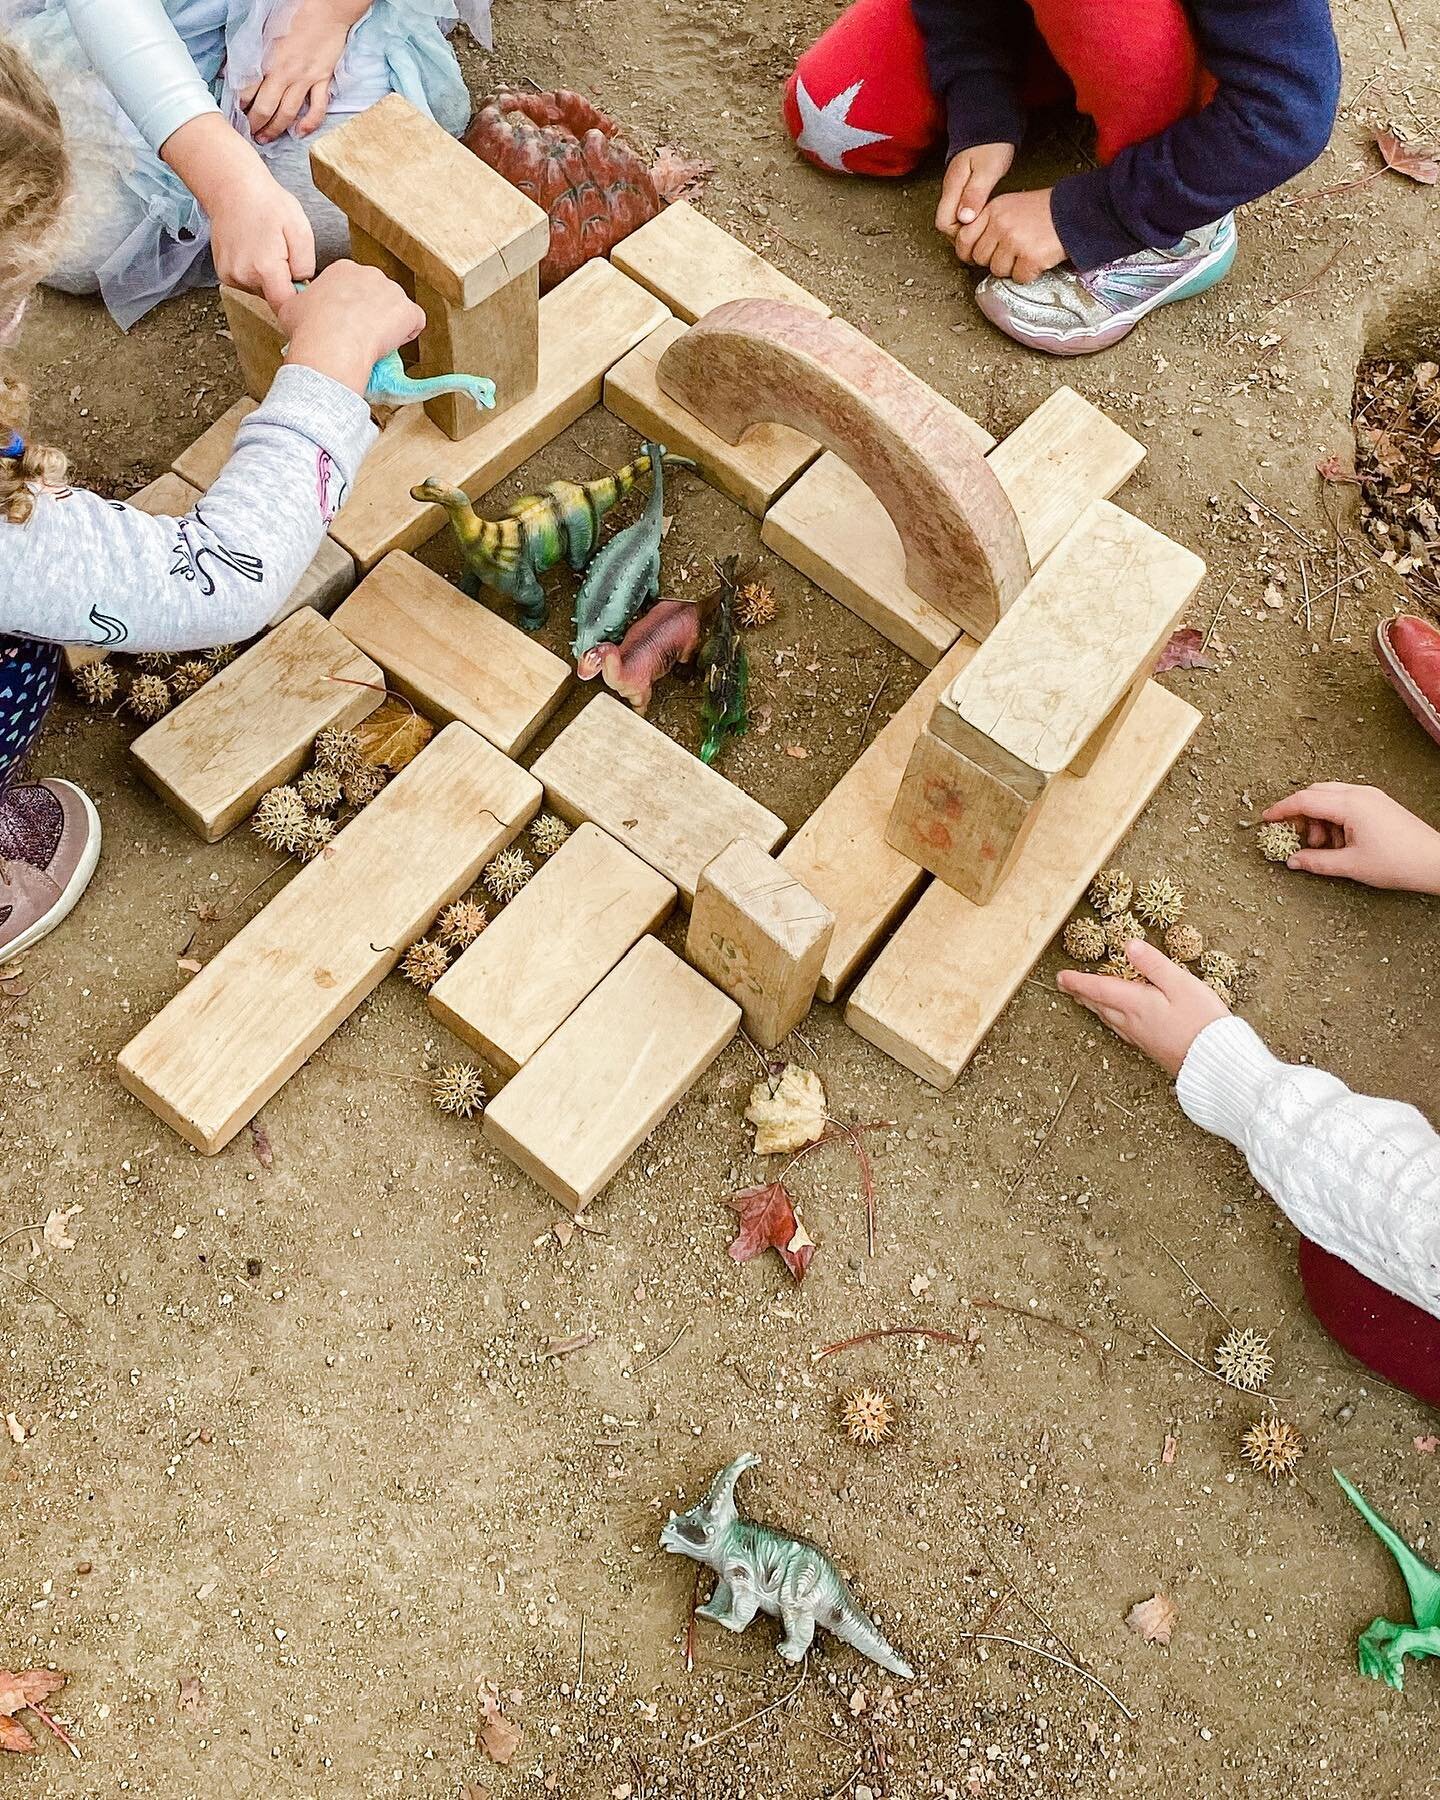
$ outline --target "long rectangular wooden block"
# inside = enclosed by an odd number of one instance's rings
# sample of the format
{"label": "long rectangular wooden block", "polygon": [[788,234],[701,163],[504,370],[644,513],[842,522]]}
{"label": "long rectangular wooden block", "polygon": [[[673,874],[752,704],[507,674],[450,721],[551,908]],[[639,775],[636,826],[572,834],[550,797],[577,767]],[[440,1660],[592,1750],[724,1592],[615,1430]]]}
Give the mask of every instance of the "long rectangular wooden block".
{"label": "long rectangular wooden block", "polygon": [[460,719],[510,756],[524,750],[561,703],[569,683],[570,666],[521,631],[404,552],[385,557],[336,612],[332,623],[383,669],[390,685],[438,723]]}
{"label": "long rectangular wooden block", "polygon": [[1201,713],[1152,682],[1086,777],[1056,776],[1042,810],[1005,881],[989,903],[981,907],[940,882],[932,882],[854,990],[844,1017],[854,1030],[937,1088],[950,1088],[1012,995],[1062,926],[1092,877],[1142,810],[1200,723]]}
{"label": "long rectangular wooden block", "polygon": [[1123,485],[1145,457],[1144,447],[1105,413],[1068,387],[1061,387],[1047,397],[1019,426],[989,451],[988,460],[1017,514],[1033,568],[1038,569],[1086,507],[1096,500],[1106,500]]}
{"label": "long rectangular wooden block", "polygon": [[741,1009],[654,938],[644,937],[486,1107],[483,1134],[560,1202],[578,1211],[608,1182],[735,1035]]}
{"label": "long rectangular wooden block", "polygon": [[118,1064],[121,1083],[197,1149],[214,1154],[240,1130],[383,978],[441,908],[465,890],[488,860],[534,816],[541,795],[537,782],[464,725],[453,724],[438,734],[365,811],[347,825],[324,854],[303,867],[276,896],[122,1051]]}
{"label": "long rectangular wooden block", "polygon": [[689,905],[702,867],[737,837],[747,838],[769,851],[786,833],[783,821],[619,701],[603,693],[596,696],[533,763],[533,773],[544,783],[550,804],[568,820],[592,819],[676,885]]}
{"label": "long rectangular wooden block", "polygon": [[315,736],[327,726],[349,726],[369,715],[384,699],[384,677],[379,667],[321,615],[307,609],[292,615],[133,742],[132,750],[146,778],[206,842],[217,841],[248,815],[265,789],[286,781],[303,766]]}
{"label": "long rectangular wooden block", "polygon": [[677,894],[673,885],[594,824],[582,825],[428,992],[430,1012],[508,1077],[524,1064],[640,939],[659,925],[672,909]]}
{"label": "long rectangular wooden block", "polygon": [[759,517],[775,500],[820,453],[819,445],[799,433],[779,425],[763,424],[748,430],[740,444],[732,446],[659,389],[655,366],[665,350],[689,329],[680,319],[668,320],[611,369],[605,380],[604,397],[607,408],[643,435],[696,460],[705,479]]}
{"label": "long rectangular wooden block", "polygon": [[758,298],[784,300],[830,317],[830,308],[751,249],[683,201],[669,206],[610,252],[613,264],[653,293],[688,324],[719,305],[735,299]]}

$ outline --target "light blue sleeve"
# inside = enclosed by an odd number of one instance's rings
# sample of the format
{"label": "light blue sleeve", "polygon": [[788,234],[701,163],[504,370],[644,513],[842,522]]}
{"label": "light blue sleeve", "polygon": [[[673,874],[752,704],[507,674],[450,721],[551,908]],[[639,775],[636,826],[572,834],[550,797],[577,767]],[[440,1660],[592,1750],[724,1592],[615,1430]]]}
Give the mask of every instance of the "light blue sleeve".
{"label": "light blue sleeve", "polygon": [[156,153],[172,134],[192,119],[220,110],[160,0],[64,0],[74,31],[91,63],[141,135]]}

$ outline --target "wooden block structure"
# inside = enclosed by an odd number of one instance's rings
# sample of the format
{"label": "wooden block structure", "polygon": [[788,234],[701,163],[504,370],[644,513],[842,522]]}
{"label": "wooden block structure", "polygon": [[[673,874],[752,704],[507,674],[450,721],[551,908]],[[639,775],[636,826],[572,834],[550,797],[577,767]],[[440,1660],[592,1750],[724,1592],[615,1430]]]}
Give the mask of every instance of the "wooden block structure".
{"label": "wooden block structure", "polygon": [[691,324],[720,305],[735,300],[758,298],[778,300],[808,308],[822,318],[830,316],[830,307],[684,201],[670,206],[615,247],[610,256],[616,267],[651,292],[682,320]]}
{"label": "wooden block structure", "polygon": [[604,1186],[736,1034],[741,1009],[654,937],[642,938],[487,1106],[482,1123],[484,1135],[529,1174],[556,1200],[578,1211]]}
{"label": "wooden block structure", "polygon": [[[393,94],[315,142],[310,155],[315,184],[359,230],[361,254],[382,253],[387,272],[409,271],[411,291],[428,318],[415,367],[421,376],[457,372],[490,376],[496,387],[496,416],[511,410],[535,390],[539,374],[539,265],[549,244],[549,220],[543,210],[402,97]],[[426,403],[431,420],[453,441],[469,436],[490,418],[466,395],[450,395]]]}
{"label": "wooden block structure", "polygon": [[774,858],[746,839],[736,839],[702,869],[688,927],[686,954],[695,967],[740,1004],[746,1032],[761,1049],[773,1049],[805,1018],[814,999],[835,924],[834,915]]}
{"label": "wooden block structure", "polygon": [[314,737],[327,726],[351,726],[368,715],[385,698],[382,670],[328,621],[309,609],[296,612],[133,741],[132,750],[147,780],[206,842],[215,842],[247,817],[265,789],[290,779],[305,763]]}
{"label": "wooden block structure", "polygon": [[458,722],[441,731],[371,804],[340,832],[325,853],[305,866],[124,1049],[118,1062],[121,1083],[196,1148],[211,1154],[223,1147],[375,987],[442,907],[469,887],[480,870],[533,816],[540,802],[539,783]]}
{"label": "wooden block structure", "polygon": [[272,309],[261,296],[222,285],[221,298],[246,393],[257,402],[264,400],[284,360],[285,336]]}
{"label": "wooden block structure", "polygon": [[510,756],[525,749],[562,702],[570,683],[570,666],[501,617],[404,552],[385,557],[334,614],[333,625],[380,666],[389,685],[437,723],[461,720]]}
{"label": "wooden block structure", "polygon": [[527,1062],[638,941],[661,924],[675,904],[676,888],[596,825],[582,824],[429,991],[429,1011],[507,1078]]}
{"label": "wooden block structure", "polygon": [[913,750],[886,832],[892,847],[978,903],[994,896],[1040,815],[1054,777],[1110,739],[1205,570],[1200,558],[1106,501],[1088,507],[983,645],[944,692]]}

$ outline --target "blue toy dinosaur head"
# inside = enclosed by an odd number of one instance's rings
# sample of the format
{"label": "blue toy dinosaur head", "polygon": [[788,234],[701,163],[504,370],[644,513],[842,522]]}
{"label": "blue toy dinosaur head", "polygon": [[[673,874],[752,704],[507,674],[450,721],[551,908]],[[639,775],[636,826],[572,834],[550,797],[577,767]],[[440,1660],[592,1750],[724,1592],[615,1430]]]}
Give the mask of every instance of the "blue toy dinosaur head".
{"label": "blue toy dinosaur head", "polygon": [[734,1500],[734,1489],[739,1476],[749,1468],[758,1465],[760,1458],[752,1453],[744,1453],[714,1477],[705,1498],[682,1514],[671,1513],[660,1535],[660,1546],[667,1551],[705,1561],[719,1543],[738,1516]]}

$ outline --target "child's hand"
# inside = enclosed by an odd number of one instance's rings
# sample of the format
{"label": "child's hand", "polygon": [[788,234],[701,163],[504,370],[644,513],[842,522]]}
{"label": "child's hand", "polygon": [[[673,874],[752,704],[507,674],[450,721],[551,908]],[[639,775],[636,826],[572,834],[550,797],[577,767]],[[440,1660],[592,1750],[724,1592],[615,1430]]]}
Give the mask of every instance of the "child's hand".
{"label": "child's hand", "polygon": [[1309,787],[1270,807],[1263,815],[1264,821],[1294,821],[1306,846],[1287,861],[1289,869],[1346,878],[1378,888],[1440,894],[1440,834],[1376,787],[1322,782]]}
{"label": "child's hand", "polygon": [[250,150],[256,166],[242,180],[225,186],[210,208],[212,257],[221,283],[259,293],[277,313],[297,281],[307,281],[314,275],[316,257],[313,230],[299,201],[281,186]]}
{"label": "child's hand", "polygon": [[990,201],[971,224],[959,227],[954,240],[957,257],[988,269],[992,276],[1011,279],[1023,285],[1064,260],[1066,252],[1054,228],[1050,202],[1051,189],[1005,194]]}
{"label": "child's hand", "polygon": [[342,260],[328,267],[303,293],[290,292],[277,312],[281,326],[289,338],[286,361],[315,369],[364,395],[374,362],[418,336],[425,324],[425,312],[393,281],[373,267]]}
{"label": "child's hand", "polygon": [[302,0],[285,36],[275,44],[262,79],[240,95],[242,109],[246,112],[255,143],[271,143],[294,127],[298,138],[314,134],[327,115],[334,73],[344,53],[349,31],[368,6],[351,0]]}
{"label": "child's hand", "polygon": [[960,227],[971,224],[988,201],[995,186],[1011,168],[1015,154],[1015,146],[1003,142],[972,147],[958,153],[949,161],[944,178],[935,223],[938,231],[953,241]]}
{"label": "child's hand", "polygon": [[1060,990],[1073,996],[1130,1044],[1141,1050],[1173,1077],[1177,1075],[1194,1040],[1205,1027],[1228,1014],[1229,1010],[1217,995],[1198,978],[1144,941],[1133,941],[1126,948],[1130,962],[1146,977],[1145,983],[1073,970],[1062,970],[1057,978]]}

